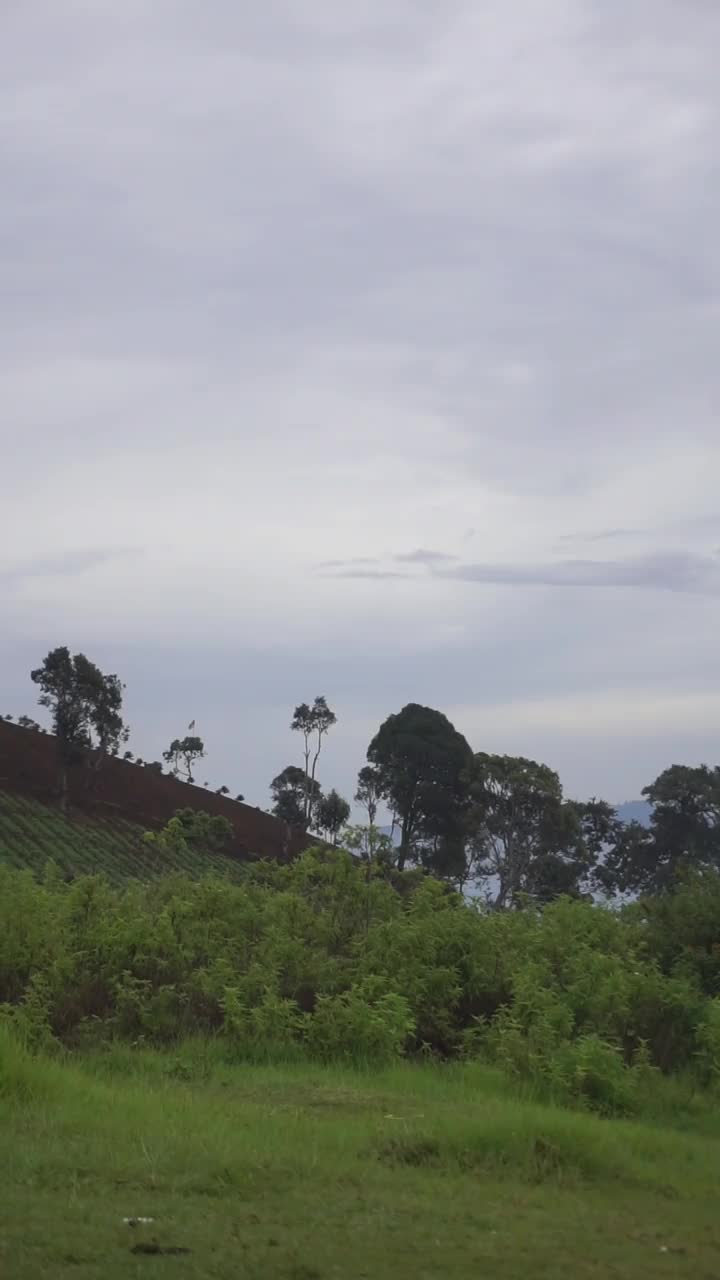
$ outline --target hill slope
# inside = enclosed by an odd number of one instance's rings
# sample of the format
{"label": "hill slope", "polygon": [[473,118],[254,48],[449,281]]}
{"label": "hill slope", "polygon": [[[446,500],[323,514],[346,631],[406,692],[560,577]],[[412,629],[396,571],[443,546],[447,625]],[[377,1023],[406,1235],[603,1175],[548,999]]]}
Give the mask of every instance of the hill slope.
{"label": "hill slope", "polygon": [[[190,808],[226,818],[231,824],[234,834],[228,853],[238,859],[261,858],[292,859],[315,840],[303,832],[289,827],[272,815],[209,790],[121,759],[107,758],[99,772],[91,776],[80,766],[68,769],[70,810],[93,817],[123,820],[149,830],[162,828],[178,809]],[[58,774],[56,740],[52,735],[39,733],[8,723],[0,718],[0,789],[12,795],[28,796],[51,804],[56,803]]]}
{"label": "hill slope", "polygon": [[238,875],[240,865],[237,858],[215,853],[178,853],[143,843],[144,827],[118,816],[109,817],[78,813],[65,817],[55,805],[47,804],[36,798],[0,791],[0,861],[17,868],[41,873],[49,860],[55,862],[63,874],[75,876],[102,873],[113,883],[120,883],[131,878],[148,879],[175,872],[195,877],[213,872]]}

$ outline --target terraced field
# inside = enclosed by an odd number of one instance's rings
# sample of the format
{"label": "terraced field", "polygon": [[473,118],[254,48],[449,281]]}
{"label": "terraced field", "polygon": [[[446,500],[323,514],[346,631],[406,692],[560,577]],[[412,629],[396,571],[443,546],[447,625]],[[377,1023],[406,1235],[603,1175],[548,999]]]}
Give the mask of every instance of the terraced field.
{"label": "terraced field", "polygon": [[107,818],[76,814],[66,817],[55,807],[34,799],[0,790],[0,861],[17,868],[40,873],[50,859],[65,873],[78,875],[103,873],[111,882],[120,883],[132,878],[148,879],[171,873],[181,873],[196,877],[213,871],[236,876],[240,867],[237,861],[221,854],[178,853],[143,844],[144,828],[119,817]]}

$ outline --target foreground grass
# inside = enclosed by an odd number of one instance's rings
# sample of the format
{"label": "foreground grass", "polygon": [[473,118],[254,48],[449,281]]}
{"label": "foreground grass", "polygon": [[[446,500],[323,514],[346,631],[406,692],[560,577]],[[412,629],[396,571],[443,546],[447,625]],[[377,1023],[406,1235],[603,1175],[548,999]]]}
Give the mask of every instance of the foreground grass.
{"label": "foreground grass", "polygon": [[[169,1056],[122,1049],[74,1063],[30,1059],[12,1042],[0,1036],[0,1275],[5,1280],[154,1276],[321,1280],[327,1277],[523,1277],[716,1277],[720,1272],[720,1219],[717,1208],[720,1144],[716,1138],[590,1116],[516,1100],[499,1078],[482,1068],[399,1067],[373,1073],[304,1066],[264,1067],[226,1064],[202,1049]],[[126,1226],[124,1217],[153,1217],[152,1225]],[[139,1246],[189,1252],[132,1253]]]}

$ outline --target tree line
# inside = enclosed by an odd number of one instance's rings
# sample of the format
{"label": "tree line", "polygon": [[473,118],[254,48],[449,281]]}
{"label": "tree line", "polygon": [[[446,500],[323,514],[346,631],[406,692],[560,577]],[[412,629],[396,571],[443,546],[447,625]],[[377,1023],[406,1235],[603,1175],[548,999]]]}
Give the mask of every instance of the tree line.
{"label": "tree line", "polygon": [[[300,737],[302,764],[289,764],[271,781],[272,813],[291,826],[322,833],[335,846],[341,841],[367,861],[389,862],[399,873],[414,866],[460,888],[473,887],[497,908],[517,907],[527,900],[545,903],[561,896],[582,897],[660,893],[674,886],[686,871],[720,870],[720,767],[672,765],[642,791],[652,807],[650,825],[621,821],[613,805],[595,797],[583,803],[565,798],[558,774],[547,765],[524,758],[475,751],[441,711],[411,703],[386,718],[369,744],[365,763],[359,771],[354,799],[367,815],[367,824],[348,828],[351,804],[334,789],[324,794],[317,772],[325,741],[338,718],[322,695],[295,708],[290,727]],[[122,716],[123,685],[117,674],[105,675],[84,655],[60,648],[51,651],[30,677],[40,690],[39,704],[49,711],[57,744],[60,800],[66,803],[68,765],[83,761],[90,775],[128,742],[129,730]],[[192,721],[184,738],[175,738],[162,756],[174,775],[194,782],[193,767],[206,751]],[[379,831],[376,818],[382,805],[391,814],[391,837]],[[18,723],[37,730],[36,722],[22,716]]]}

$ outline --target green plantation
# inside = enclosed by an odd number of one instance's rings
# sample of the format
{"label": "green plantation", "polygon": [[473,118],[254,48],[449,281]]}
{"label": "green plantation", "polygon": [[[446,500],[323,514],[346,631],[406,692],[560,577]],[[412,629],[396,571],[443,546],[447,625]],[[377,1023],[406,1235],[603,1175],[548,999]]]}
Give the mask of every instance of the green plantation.
{"label": "green plantation", "polygon": [[91,816],[75,810],[69,818],[54,804],[0,790],[0,864],[40,874],[51,860],[63,875],[76,876],[100,874],[113,883],[118,884],[133,878],[145,879],[175,873],[195,877],[213,871],[220,874],[235,874],[236,862],[213,850],[151,845],[144,839],[144,828],[119,816],[107,817]]}

